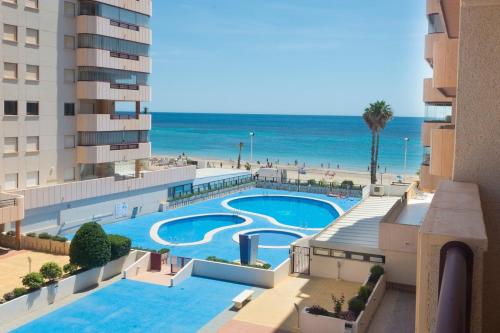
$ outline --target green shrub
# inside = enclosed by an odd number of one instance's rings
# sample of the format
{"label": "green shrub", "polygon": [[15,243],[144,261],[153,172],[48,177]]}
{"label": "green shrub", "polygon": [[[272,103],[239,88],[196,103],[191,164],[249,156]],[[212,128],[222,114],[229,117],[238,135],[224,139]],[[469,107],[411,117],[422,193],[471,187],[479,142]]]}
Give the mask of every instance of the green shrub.
{"label": "green shrub", "polygon": [[354,185],[353,181],[349,180],[343,180],[341,184],[341,188],[348,189],[353,187]]}
{"label": "green shrub", "polygon": [[22,282],[23,285],[29,289],[32,290],[38,289],[42,287],[44,283],[44,277],[38,272],[32,272],[23,277]]}
{"label": "green shrub", "polygon": [[63,272],[61,268],[57,263],[53,262],[48,262],[44,264],[43,264],[41,268],[40,267],[40,272],[44,278],[48,280],[53,281],[61,277]]}
{"label": "green shrub", "polygon": [[345,297],[343,293],[338,299],[335,295],[332,294],[332,300],[334,304],[334,311],[337,316],[341,313],[343,304],[345,303]]}
{"label": "green shrub", "polygon": [[54,241],[62,242],[66,242],[68,239],[66,237],[57,235],[56,236],[52,236],[51,239]]}
{"label": "green shrub", "polygon": [[63,269],[64,273],[70,274],[70,275],[74,273],[74,272],[78,270],[78,266],[70,263],[63,265]]}
{"label": "green shrub", "polygon": [[379,265],[375,265],[371,267],[370,272],[371,273],[370,277],[370,281],[376,283],[380,277],[381,276],[383,275],[385,271],[383,267]]}
{"label": "green shrub", "polygon": [[15,231],[8,231],[6,234],[7,236],[14,237],[16,235]]}
{"label": "green shrub", "polygon": [[348,308],[350,312],[351,310],[354,314],[359,315],[365,308],[365,302],[360,298],[356,296],[356,297],[351,298],[348,303]]}
{"label": "green shrub", "polygon": [[366,286],[361,286],[359,289],[358,293],[358,297],[362,299],[365,303],[367,302],[369,297],[370,297],[372,290],[370,287]]}
{"label": "green shrub", "polygon": [[312,185],[313,186],[317,184],[316,180],[314,179],[310,179],[307,181],[308,185]]}
{"label": "green shrub", "polygon": [[9,301],[15,298],[15,296],[13,292],[13,291],[9,292],[8,292],[3,295],[3,299],[1,299],[5,301],[4,302],[0,302],[0,304],[2,304],[7,301]]}
{"label": "green shrub", "polygon": [[130,252],[131,246],[131,241],[129,238],[119,235],[113,235],[111,234],[107,236],[111,246],[111,256],[110,260],[115,260],[121,257],[126,255]]}
{"label": "green shrub", "polygon": [[263,264],[261,267],[264,269],[270,269],[271,268],[271,264],[267,263]]}
{"label": "green shrub", "polygon": [[37,237],[37,234],[33,232],[29,232],[31,233],[27,233],[26,236],[29,237]]}
{"label": "green shrub", "polygon": [[210,261],[222,263],[234,265],[238,265],[248,267],[250,267],[262,269],[270,269],[271,267],[271,265],[267,263],[260,265],[261,264],[256,264],[242,265],[239,263],[232,262],[225,259],[219,258],[215,256],[210,256],[205,259],[208,261]]}
{"label": "green shrub", "polygon": [[162,249],[158,250],[158,253],[163,254],[169,253],[170,251],[170,249],[166,248],[160,248]]}
{"label": "green shrub", "polygon": [[51,239],[52,237],[49,233],[45,232],[41,233],[38,236],[38,238],[43,239]]}
{"label": "green shrub", "polygon": [[19,288],[14,288],[12,292],[14,296],[14,298],[17,298],[24,295],[28,292],[26,288],[21,287]]}
{"label": "green shrub", "polygon": [[313,305],[313,306],[306,308],[306,311],[311,314],[318,315],[326,316],[330,316],[330,312],[326,309],[324,308],[319,305]]}
{"label": "green shrub", "polygon": [[107,236],[101,226],[95,222],[90,222],[82,225],[76,233],[71,242],[69,253],[71,263],[85,269],[88,269],[102,266],[109,262],[111,257],[111,246]]}

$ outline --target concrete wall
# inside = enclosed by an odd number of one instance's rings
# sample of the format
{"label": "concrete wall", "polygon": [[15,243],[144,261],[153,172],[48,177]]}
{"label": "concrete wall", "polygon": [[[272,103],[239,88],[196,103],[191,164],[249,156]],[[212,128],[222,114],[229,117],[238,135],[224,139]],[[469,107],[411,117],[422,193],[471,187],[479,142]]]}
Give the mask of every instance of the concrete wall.
{"label": "concrete wall", "polygon": [[[363,283],[368,275],[374,263],[360,261],[341,259],[315,255],[311,251],[310,271],[310,275],[313,276],[338,279],[339,278],[343,280]],[[340,273],[339,270],[339,262],[340,264]]]}
{"label": "concrete wall", "polygon": [[180,270],[175,275],[171,280],[171,286],[173,287],[178,285],[187,279],[192,275],[194,266],[194,261],[192,260]]}
{"label": "concrete wall", "polygon": [[140,274],[149,270],[150,268],[151,256],[151,252],[136,251],[137,254],[136,261],[131,263],[127,262],[124,265],[123,278],[127,279],[128,278],[134,277]]}
{"label": "concrete wall", "polygon": [[394,251],[390,251],[384,250],[385,258],[385,262],[384,267],[388,281],[394,283],[412,286],[416,285],[417,257],[417,253],[411,253]]}

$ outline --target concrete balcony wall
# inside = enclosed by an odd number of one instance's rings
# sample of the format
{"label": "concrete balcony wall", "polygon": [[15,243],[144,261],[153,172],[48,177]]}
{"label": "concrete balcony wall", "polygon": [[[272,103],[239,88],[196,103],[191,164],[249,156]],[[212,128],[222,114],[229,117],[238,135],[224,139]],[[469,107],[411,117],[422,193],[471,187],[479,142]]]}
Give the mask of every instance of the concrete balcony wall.
{"label": "concrete balcony wall", "polygon": [[422,128],[421,135],[422,145],[427,147],[431,146],[431,132],[433,129],[437,129],[443,126],[443,123],[439,122],[425,122],[423,123],[422,124]]}
{"label": "concrete balcony wall", "polygon": [[139,143],[137,149],[133,149],[111,150],[111,145],[91,146],[76,146],[77,159],[77,163],[86,164],[94,164],[112,162],[145,159],[150,158],[151,154],[151,143]]}
{"label": "concrete balcony wall", "polygon": [[151,59],[148,57],[139,56],[139,60],[133,60],[114,57],[111,57],[111,52],[106,50],[96,49],[81,48],[76,50],[76,62],[77,66],[86,66],[110,68],[131,71],[147,73],[151,73]]}
{"label": "concrete balcony wall", "polygon": [[0,225],[15,222],[24,219],[25,213],[24,200],[23,196],[7,193],[0,193]]}
{"label": "concrete balcony wall", "polygon": [[77,114],[77,131],[86,131],[90,132],[105,131],[116,131],[147,130],[151,129],[151,114],[140,114],[138,119],[111,119],[111,114]]}
{"label": "concrete balcony wall", "polygon": [[427,0],[426,5],[426,13],[427,15],[432,14],[441,13],[440,0]]}
{"label": "concrete balcony wall", "polygon": [[448,97],[456,97],[457,77],[458,55],[458,39],[445,39],[436,41],[433,44],[433,67],[434,71],[433,80],[433,87],[437,89]]}
{"label": "concrete balcony wall", "polygon": [[432,34],[427,34],[425,37],[425,42],[424,57],[428,63],[429,63],[432,68],[434,60],[433,61],[434,54],[433,56],[434,48],[434,44],[439,41],[446,40],[448,36],[444,33],[434,33]]}
{"label": "concrete balcony wall", "polygon": [[186,167],[177,167],[154,171],[148,171],[141,173],[141,178],[136,178],[116,181],[114,177],[110,177],[59,184],[22,190],[15,193],[25,197],[25,209],[31,209],[49,206],[81,200],[124,192],[137,190],[170,184],[190,182],[196,178],[196,166],[188,166]]}
{"label": "concrete balcony wall", "polygon": [[421,165],[420,172],[420,181],[419,188],[424,191],[427,192],[434,192],[438,187],[440,182],[445,180],[449,180],[451,178],[447,177],[443,177],[435,176],[430,174],[430,166],[426,165]]}
{"label": "concrete balcony wall", "polygon": [[453,99],[445,96],[438,90],[433,87],[433,79],[431,78],[427,78],[423,80],[423,101],[426,103],[450,103],[454,100]]}
{"label": "concrete balcony wall", "polygon": [[459,32],[460,9],[460,5],[461,1],[455,0],[440,0],[439,3],[440,3],[441,11],[445,25],[447,33],[450,38],[458,38]]}
{"label": "concrete balcony wall", "polygon": [[139,86],[139,90],[119,89],[111,88],[110,83],[108,82],[79,81],[76,85],[77,89],[77,99],[103,100],[126,101],[147,101],[151,100],[151,90],[149,86]]}
{"label": "concrete balcony wall", "polygon": [[99,2],[107,4],[114,6],[123,8],[150,16],[152,15],[152,0],[99,0]]}
{"label": "concrete balcony wall", "polygon": [[111,25],[109,19],[96,16],[87,16],[83,15],[76,18],[77,33],[82,33],[97,34],[132,41],[147,44],[151,44],[152,38],[151,30],[144,27],[139,27],[139,31],[132,30]]}
{"label": "concrete balcony wall", "polygon": [[455,130],[446,128],[431,129],[431,146],[430,169],[430,174],[436,176],[447,177],[451,177],[453,172],[455,141]]}

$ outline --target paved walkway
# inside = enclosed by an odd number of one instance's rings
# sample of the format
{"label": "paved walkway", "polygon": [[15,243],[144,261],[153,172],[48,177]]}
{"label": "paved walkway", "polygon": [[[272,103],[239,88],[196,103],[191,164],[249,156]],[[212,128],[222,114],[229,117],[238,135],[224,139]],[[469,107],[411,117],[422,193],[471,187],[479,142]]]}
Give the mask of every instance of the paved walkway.
{"label": "paved walkway", "polygon": [[298,305],[300,309],[317,304],[329,309],[333,309],[333,304],[331,298],[332,294],[339,296],[344,295],[346,300],[345,307],[347,307],[347,301],[356,294],[361,284],[357,283],[315,277],[289,277],[275,288],[266,290],[258,297],[249,303],[230,321],[219,330],[219,332],[298,332],[298,317],[294,304]]}
{"label": "paved walkway", "polygon": [[388,289],[385,294],[384,297],[375,314],[368,329],[367,333],[384,333],[388,332],[409,333],[413,333],[415,330],[415,294],[411,293]]}
{"label": "paved walkway", "polygon": [[70,261],[68,256],[66,256],[49,254],[40,252],[36,252],[25,250],[19,251],[10,251],[0,255],[0,298],[4,294],[11,291],[17,287],[22,287],[22,279],[26,274],[30,272],[30,267],[28,258],[31,258],[31,272],[38,271],[44,263],[52,261],[56,262],[62,266]]}
{"label": "paved walkway", "polygon": [[168,265],[162,265],[162,271],[147,271],[140,274],[134,277],[129,278],[127,279],[143,282],[161,285],[171,287],[171,280],[173,276],[171,273],[170,266]]}

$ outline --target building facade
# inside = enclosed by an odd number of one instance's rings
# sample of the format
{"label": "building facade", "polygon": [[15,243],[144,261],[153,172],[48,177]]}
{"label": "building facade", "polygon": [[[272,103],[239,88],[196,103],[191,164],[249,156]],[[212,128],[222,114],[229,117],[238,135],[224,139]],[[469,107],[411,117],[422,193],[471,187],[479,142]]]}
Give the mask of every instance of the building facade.
{"label": "building facade", "polygon": [[[194,170],[185,171],[150,170],[151,144],[149,138],[152,117],[141,104],[151,99],[149,76],[151,69],[150,47],[152,40],[150,21],[152,10],[152,0],[54,0],[50,1],[30,0],[1,0],[0,5],[0,23],[3,41],[0,45],[0,118],[0,190],[3,194],[1,207],[4,224],[19,221],[31,214],[26,210],[46,208],[58,203],[67,203],[104,195],[115,195],[135,189],[145,191],[152,186],[188,182],[194,180]],[[144,173],[161,172],[159,178],[149,174],[149,178],[162,179],[158,184],[147,183]],[[120,101],[132,106],[128,112],[118,112],[117,105]],[[41,191],[53,194],[50,200],[35,198]],[[69,187],[81,188],[78,193],[62,195]],[[41,221],[25,221],[25,226]],[[91,182],[95,188],[87,187]],[[56,223],[61,223],[59,215]]]}

